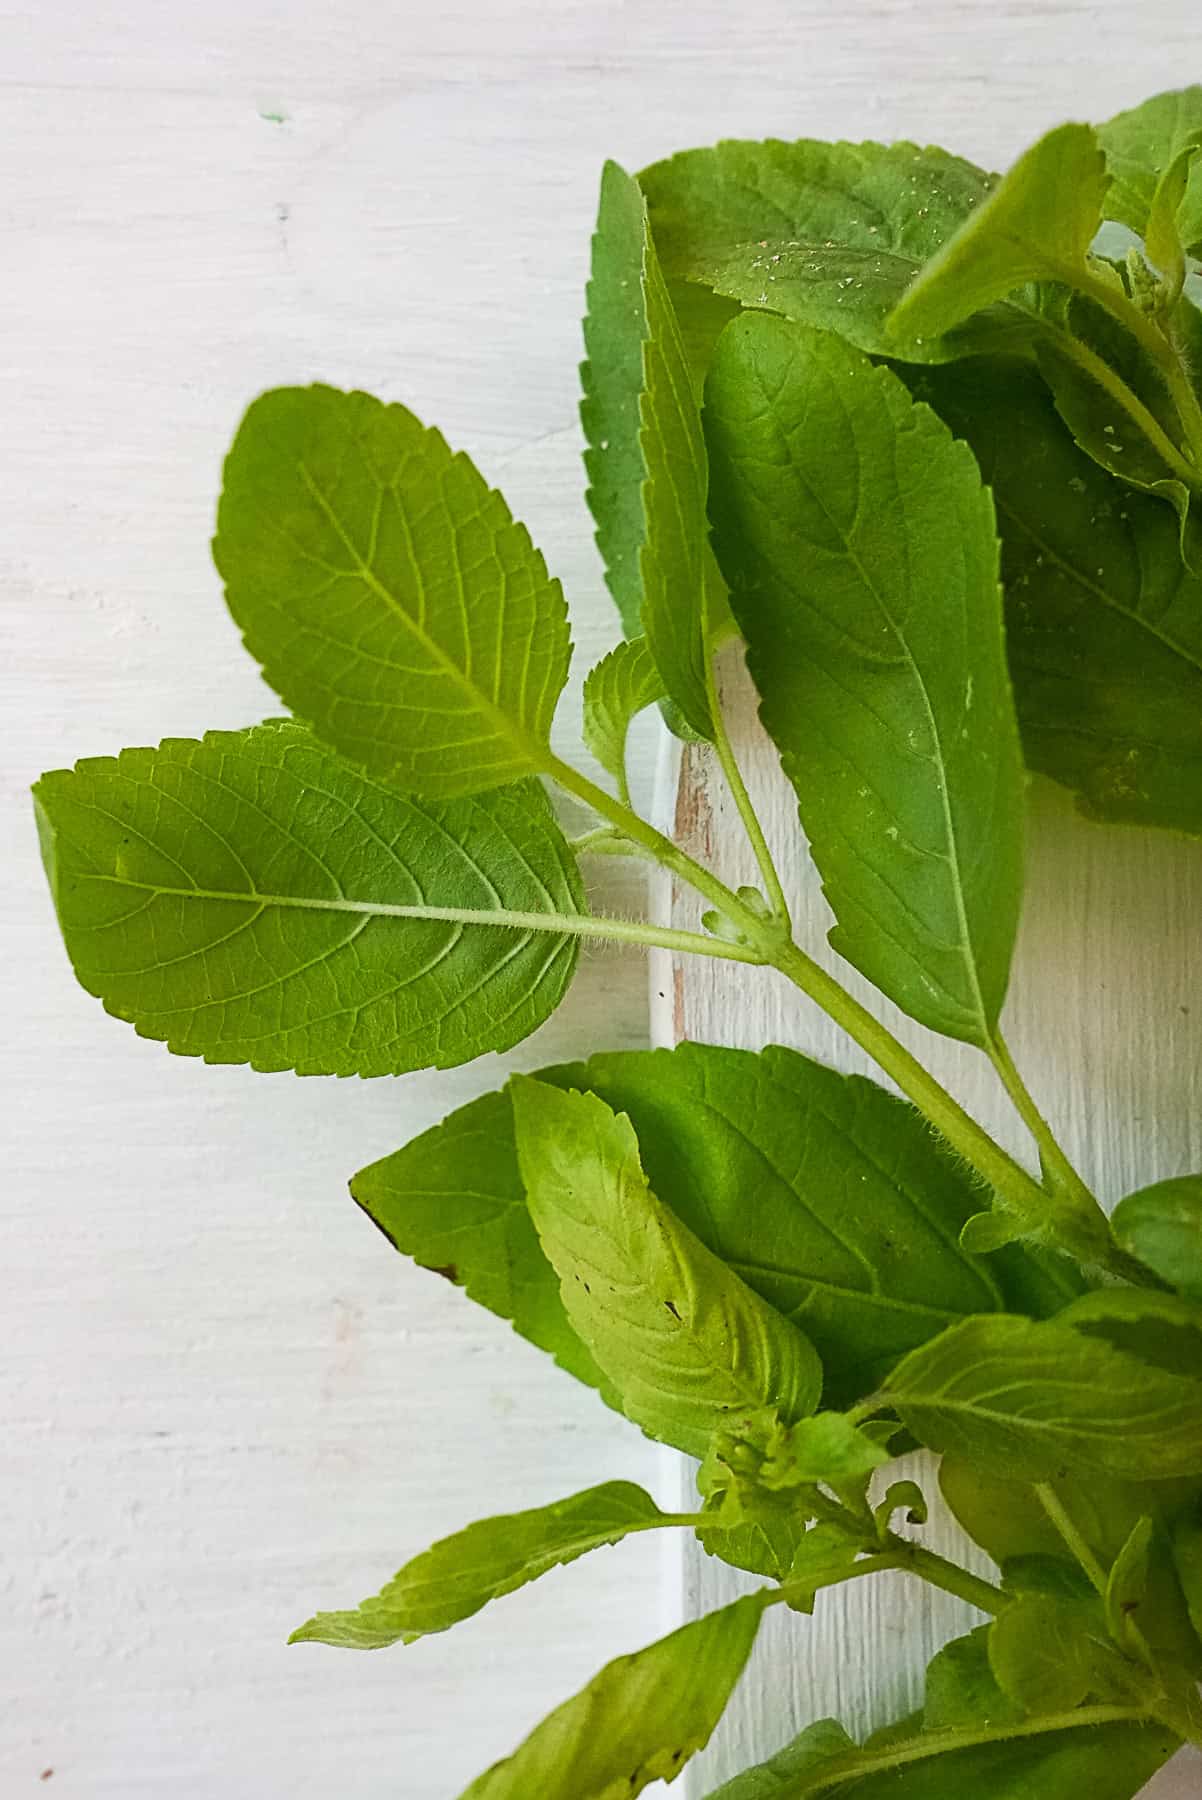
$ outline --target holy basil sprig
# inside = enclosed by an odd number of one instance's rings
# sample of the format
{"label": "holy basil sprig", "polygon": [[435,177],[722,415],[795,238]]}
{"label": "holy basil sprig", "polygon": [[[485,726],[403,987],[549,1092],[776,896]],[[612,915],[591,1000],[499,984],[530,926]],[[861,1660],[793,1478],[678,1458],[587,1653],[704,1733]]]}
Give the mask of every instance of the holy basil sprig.
{"label": "holy basil sprig", "polygon": [[[828,1720],[718,1791],[723,1798],[1083,1792],[1127,1800],[1177,1745],[1202,1729],[1202,1204],[1195,1175],[1140,1187],[1107,1219],[1023,1082],[1001,1027],[1022,895],[1024,763],[1067,785],[1093,817],[1202,831],[1202,88],[1090,125],[1057,126],[999,179],[944,151],[907,144],[721,143],[630,174],[606,165],[588,289],[583,407],[590,508],[626,636],[584,679],[582,735],[595,775],[551,747],[572,650],[565,598],[530,536],[472,463],[400,405],[320,386],[267,393],[248,410],[227,460],[214,549],[233,619],[293,718],[92,760],[44,776],[34,791],[47,873],[75,971],[111,1012],[176,1052],[268,1070],[372,1076],[457,1064],[523,1040],[563,999],[582,939],[651,945],[774,970],[839,1023],[905,1098],[784,1049],[608,1053],[513,1080],[354,1177],[353,1197],[401,1251],[459,1284],[645,1432],[698,1461],[696,1505],[672,1513],[624,1481],[467,1526],[407,1562],[357,1607],[316,1613],[293,1637],[373,1649],[447,1630],[555,1568],[649,1530],[685,1532],[765,1586],[610,1666],[469,1788],[466,1800],[610,1800],[676,1774],[715,1727],[770,1605],[811,1613],[829,1586],[899,1570],[964,1599],[988,1622],[935,1657],[922,1713],[858,1745]],[[719,703],[713,653],[737,633],[835,919],[832,944],[903,1013],[988,1055],[1030,1135],[1039,1173],[1004,1150],[794,936],[787,887],[745,787]],[[711,742],[759,868],[759,887],[732,888],[634,809],[625,759],[632,720],[655,703],[677,727]],[[702,932],[592,912],[579,862],[596,853],[656,860],[706,903]],[[928,1495],[887,1465],[914,1441],[940,1453],[944,1498],[998,1569],[988,1580],[923,1544]],[[592,815],[574,841],[556,822],[549,787]]]}

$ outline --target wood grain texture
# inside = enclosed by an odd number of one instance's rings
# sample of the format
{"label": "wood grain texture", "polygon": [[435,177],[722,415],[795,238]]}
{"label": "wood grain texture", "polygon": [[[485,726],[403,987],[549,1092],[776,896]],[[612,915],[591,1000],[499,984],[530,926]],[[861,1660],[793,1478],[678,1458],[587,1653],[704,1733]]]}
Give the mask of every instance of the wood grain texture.
{"label": "wood grain texture", "polygon": [[[1100,829],[1081,820],[1061,791],[1036,780],[1030,798],[1026,900],[1005,1022],[1011,1049],[1063,1145],[1106,1203],[1139,1184],[1202,1165],[1202,1072],[1196,1052],[1202,949],[1195,923],[1202,907],[1202,847],[1166,834]],[[858,1738],[920,1705],[924,1666],[940,1643],[982,1621],[971,1608],[896,1572],[823,1595],[811,1619],[770,1612],[734,1710],[691,1776],[695,1795],[781,1745],[806,1723],[833,1714]],[[832,918],[798,828],[795,799],[756,717],[756,698],[735,653],[727,653],[722,688],[734,745],[794,910],[796,939],[873,1011],[1007,1147],[1031,1160],[1021,1131],[984,1056],[904,1019],[825,944]],[[676,960],[657,953],[653,1034],[658,1040],[791,1045],[841,1069],[881,1076],[835,1025],[775,974],[703,958]],[[730,884],[757,883],[756,867],[711,751],[696,746],[663,763],[663,788],[673,794],[676,839]],[[939,1502],[932,1458],[918,1454],[897,1464],[898,1474],[914,1476],[936,1504],[920,1539],[984,1572],[991,1568]],[[692,1543],[685,1552],[684,1591],[691,1615],[724,1603],[748,1583]],[[1149,1800],[1183,1800],[1199,1791],[1202,1757],[1189,1755],[1147,1789]],[[665,883],[658,897],[675,924],[696,930],[702,905],[690,891]]]}
{"label": "wood grain texture", "polygon": [[[717,0],[353,0],[215,0],[189,8],[145,0],[0,0],[0,121],[5,149],[0,438],[5,506],[0,572],[4,1171],[0,1200],[8,1352],[0,1382],[7,1465],[0,1493],[0,1792],[109,1800],[326,1800],[334,1794],[445,1800],[609,1656],[645,1640],[678,1609],[678,1570],[649,1540],[575,1566],[447,1638],[372,1659],[282,1642],[306,1610],[352,1600],[428,1539],[481,1510],[538,1500],[614,1473],[655,1480],[656,1457],[641,1440],[455,1293],[396,1260],[344,1199],[345,1176],[501,1077],[497,1063],[396,1083],[309,1084],[175,1061],[108,1021],[70,980],[38,870],[25,786],[39,770],[129,744],[245,723],[274,708],[222,610],[207,547],[221,457],[248,399],[271,383],[324,379],[404,400],[474,454],[527,521],[573,600],[579,677],[614,634],[582,495],[576,403],[580,313],[599,165],[611,153],[630,166],[721,134],[939,138],[995,164],[1065,111],[1111,112],[1196,69],[1200,27],[1184,0],[757,0],[737,13]],[[516,1060],[523,1064],[646,1039],[645,970],[638,956],[591,955],[566,1009]],[[1150,1030],[1115,1055],[1128,1100],[1154,1105],[1156,1056]],[[641,884],[607,865],[601,903],[636,909]],[[1140,919],[1147,871],[1134,864],[1120,899]],[[639,737],[638,789],[649,793],[653,739]],[[573,742],[574,702],[557,741]]]}

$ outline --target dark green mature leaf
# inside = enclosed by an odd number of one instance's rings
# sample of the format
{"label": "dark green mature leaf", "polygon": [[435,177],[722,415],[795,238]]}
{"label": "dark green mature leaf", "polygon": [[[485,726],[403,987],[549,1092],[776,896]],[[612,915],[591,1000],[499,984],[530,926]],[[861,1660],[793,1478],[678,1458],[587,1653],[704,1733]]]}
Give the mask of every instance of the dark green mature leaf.
{"label": "dark green mature leaf", "polygon": [[806,1800],[810,1796],[854,1795],[854,1800],[996,1800],[1061,1800],[1079,1794],[1093,1800],[1131,1800],[1179,1745],[1163,1728],[1123,1723],[1102,1726],[1030,1728],[1034,1735],[1009,1739],[1013,1726],[1000,1726],[994,1738],[985,1727],[891,1735],[886,1740],[859,1748],[840,1740],[841,1728],[832,1720],[822,1720],[810,1727],[768,1763],[747,1771],[711,1793],[707,1800]]}
{"label": "dark green mature leaf", "polygon": [[994,510],[972,458],[928,409],[914,406],[898,379],[833,337],[750,314],[724,332],[707,385],[706,425],[714,471],[715,544],[761,701],[761,716],[798,795],[801,817],[837,923],[830,942],[906,1012],[934,1029],[978,1045],[988,1045],[1004,998],[1021,894],[1023,777],[1003,645]]}
{"label": "dark green mature leaf", "polygon": [[1104,199],[1109,182],[1105,160],[1092,126],[1067,123],[1048,133],[1023,154],[983,202],[925,266],[889,319],[889,330],[898,344],[938,336],[1030,282],[1052,280],[1072,284],[1084,275],[1090,247],[1102,223]]}
{"label": "dark green mature leaf", "polygon": [[272,687],[336,749],[407,790],[439,798],[480,792],[546,767],[551,716],[566,678],[571,648],[564,598],[526,532],[468,459],[399,405],[386,406],[370,396],[320,387],[269,391],[250,407],[227,458],[214,552],[232,613]]}
{"label": "dark green mature leaf", "polygon": [[583,696],[583,739],[589,750],[605,770],[615,778],[622,794],[627,795],[626,748],[631,723],[638,714],[665,696],[666,689],[645,637],[637,636],[615,647],[593,667],[585,681]]}
{"label": "dark green mature leaf", "polygon": [[403,1567],[380,1592],[350,1611],[320,1612],[291,1635],[290,1642],[311,1641],[358,1649],[380,1648],[445,1630],[480,1611],[488,1603],[593,1550],[615,1544],[629,1534],[674,1525],[643,1489],[629,1482],[608,1482],[547,1506],[481,1520],[440,1541]]}
{"label": "dark green mature leaf", "polygon": [[[1202,84],[1163,93],[1121,113],[1097,129],[1112,179],[1106,202],[1106,215],[1144,234],[1160,176],[1189,144],[1202,142]],[[1202,250],[1202,167],[1194,165],[1185,200],[1178,212],[1178,227],[1188,249]]]}
{"label": "dark green mature leaf", "polygon": [[1198,1639],[1202,1641],[1202,1497],[1195,1497],[1194,1501],[1182,1512],[1174,1523],[1171,1540],[1173,1560],[1194,1632]]}
{"label": "dark green mature leaf", "polygon": [[1202,1382],[1202,1308],[1179,1296],[1136,1288],[1112,1287],[1081,1296],[1058,1315],[1058,1321],[1099,1338],[1153,1366]]}
{"label": "dark green mature leaf", "polygon": [[530,1212],[548,1258],[556,1270],[569,1319],[619,1393],[623,1411],[646,1431],[701,1456],[727,1413],[772,1406],[787,1423],[813,1412],[821,1392],[822,1368],[808,1339],[733,1273],[652,1192],[642,1171],[634,1127],[597,1097],[518,1076],[511,1083],[519,1161]]}
{"label": "dark green mature leaf", "polygon": [[[702,284],[747,306],[777,312],[811,326],[832,330],[867,352],[898,352],[885,332],[885,320],[919,270],[988,195],[995,178],[942,150],[903,143],[891,145],[773,141],[726,141],[713,148],[687,151],[650,167],[640,175],[664,269],[679,282]],[[906,345],[904,353],[917,361],[938,361],[1026,340],[1034,320],[1015,306],[999,306],[961,332]]]}
{"label": "dark green mature leaf", "polygon": [[[577,871],[540,788],[528,782],[481,797],[437,804],[409,800],[344,762],[298,725],[282,722],[95,759],[43,776],[35,790],[45,861],[67,946],[81,983],[113,1013],[178,1053],[272,1070],[371,1076],[457,1064],[519,1042],[555,1009],[575,968],[575,940],[535,926],[537,916],[576,915],[583,901]],[[521,930],[486,922],[500,908],[531,917]]]}
{"label": "dark green mature leaf", "polygon": [[684,343],[660,269],[639,185],[611,161],[605,165],[584,331],[588,360],[581,368],[584,391],[581,414],[589,446],[585,458],[591,485],[588,494],[610,586],[629,636],[643,632],[667,691],[693,731],[707,737],[712,731],[706,685],[706,624],[704,602],[708,558],[705,449]]}
{"label": "dark green mature leaf", "polygon": [[955,372],[923,371],[913,386],[971,446],[994,496],[1002,536],[1008,651],[1027,764],[1072,789],[1086,814],[1103,821],[1161,826],[1202,834],[1202,581],[1182,565],[1177,524],[1168,508],[1150,496],[1116,490],[1108,476],[1074,446],[1035,372],[1010,364],[982,361]]}
{"label": "dark green mature leaf", "polygon": [[[793,1051],[774,1047],[759,1053],[687,1043],[672,1051],[611,1053],[539,1074],[542,1080],[593,1091],[632,1120],[652,1189],[713,1252],[811,1339],[824,1363],[826,1404],[848,1406],[882,1381],[899,1356],[965,1315],[996,1309],[1054,1312],[1081,1289],[1066,1261],[1045,1267],[1017,1249],[982,1260],[960,1250],[958,1233],[978,1201],[968,1174],[939,1144],[915,1110],[864,1078],[844,1076]],[[528,1215],[515,1147],[508,1091],[479,1099],[354,1178],[352,1194],[401,1251],[463,1283],[471,1297],[501,1315],[581,1379],[600,1387],[603,1378],[564,1314],[557,1277],[543,1254]]]}
{"label": "dark green mature leaf", "polygon": [[1112,1217],[1112,1228],[1118,1245],[1191,1300],[1202,1305],[1202,1175],[1171,1178],[1139,1190],[1121,1200]]}
{"label": "dark green mature leaf", "polygon": [[753,1594],[689,1624],[639,1652],[610,1662],[586,1687],[548,1716],[511,1757],[497,1764],[471,1784],[460,1800],[602,1800],[631,1800],[656,1779],[672,1781],[690,1757],[708,1742],[748,1658],[759,1626],[764,1601]]}
{"label": "dark green mature leaf", "polygon": [[1038,1482],[1062,1469],[1092,1471],[1137,1479],[1153,1467],[1161,1478],[1202,1475],[1202,1382],[1162,1371],[1072,1326],[997,1315],[964,1321],[907,1356],[889,1378],[880,1397],[929,1448],[968,1457],[992,1473]]}
{"label": "dark green mature leaf", "polygon": [[[1066,308],[1068,331],[1046,334],[1038,349],[1038,364],[1052,391],[1058,411],[1083,451],[1124,484],[1154,494],[1172,506],[1178,515],[1182,556],[1194,574],[1202,573],[1202,528],[1197,511],[1202,478],[1181,446],[1182,427],[1159,367],[1140,344],[1093,301],[1074,295]],[[1170,338],[1187,382],[1202,350],[1202,313],[1187,299],[1174,308]]]}

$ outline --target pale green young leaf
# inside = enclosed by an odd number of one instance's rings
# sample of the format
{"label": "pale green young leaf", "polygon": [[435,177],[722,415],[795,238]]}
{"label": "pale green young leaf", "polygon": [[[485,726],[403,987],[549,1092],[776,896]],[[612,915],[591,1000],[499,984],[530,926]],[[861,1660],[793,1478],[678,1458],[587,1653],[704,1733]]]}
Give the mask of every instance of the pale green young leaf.
{"label": "pale green young leaf", "polygon": [[905,1011],[931,1028],[982,1046],[990,1042],[1006,990],[1022,885],[1023,774],[1003,642],[995,514],[971,454],[927,408],[914,406],[899,380],[835,338],[762,316],[746,315],[724,332],[707,385],[706,424],[714,473],[715,544],[761,701],[761,716],[797,792],[802,821],[837,923],[830,942]]}
{"label": "pale green young leaf", "polygon": [[[583,899],[577,871],[541,789],[534,782],[444,803],[410,800],[340,759],[299,725],[281,722],[87,761],[42,777],[35,790],[44,858],[67,946],[80,981],[111,1012],[176,1052],[268,1070],[372,1076],[462,1063],[487,1051],[507,1049],[534,1030],[559,1004],[575,966],[575,939],[539,923],[578,916]],[[519,928],[488,922],[507,911],[524,921]]]}
{"label": "pale green young leaf", "polygon": [[1092,1689],[1094,1655],[1090,1653],[1088,1633],[1099,1629],[1089,1602],[1075,1602],[1044,1594],[1023,1594],[1006,1607],[988,1630],[989,1663],[999,1686],[1024,1715],[1064,1712],[1081,1704]]}
{"label": "pale green young leaf", "polygon": [[1104,156],[1092,126],[1068,123],[1049,132],[1025,152],[979,206],[922,270],[890,317],[888,329],[898,344],[939,335],[1028,283],[1048,280],[1074,284],[1084,275],[1090,247],[1103,219],[1108,178]]}
{"label": "pale green young leaf", "polygon": [[[738,1275],[810,1336],[825,1366],[824,1398],[833,1406],[848,1406],[874,1388],[903,1353],[966,1315],[992,1310],[1056,1312],[1081,1288],[1066,1261],[1045,1265],[1016,1249],[983,1260],[966,1254],[956,1240],[978,1197],[967,1171],[945,1151],[914,1109],[862,1077],[847,1077],[789,1049],[771,1047],[761,1053],[689,1043],[671,1051],[614,1052],[539,1074],[543,1081],[594,1091],[633,1122],[653,1191]],[[614,1397],[564,1311],[558,1281],[530,1221],[516,1153],[510,1096],[507,1091],[473,1101],[435,1128],[355,1176],[353,1195],[400,1251],[463,1284],[471,1297],[506,1319],[578,1377]]]}
{"label": "pale green young leaf", "polygon": [[1095,819],[1202,833],[1202,581],[1182,564],[1177,523],[1168,508],[1151,496],[1121,489],[1071,442],[1036,372],[983,360],[954,372],[923,370],[913,386],[970,445],[993,493],[1002,539],[1009,658],[1026,761],[1074,792],[1083,811]]}
{"label": "pale green young leaf", "polygon": [[857,1747],[839,1722],[833,1719],[822,1719],[809,1726],[797,1737],[765,1762],[745,1770],[709,1794],[706,1800],[790,1800],[797,1791],[796,1782],[835,1756],[846,1755]]}
{"label": "pale green young leaf", "polygon": [[769,1489],[782,1491],[817,1482],[831,1484],[865,1478],[890,1459],[887,1452],[842,1413],[823,1411],[790,1425],[783,1425],[769,1437],[757,1478]]}
{"label": "pale green young leaf", "polygon": [[557,1274],[569,1319],[620,1396],[624,1413],[645,1430],[702,1456],[727,1413],[771,1406],[789,1423],[814,1411],[823,1381],[820,1363],[807,1337],[732,1273],[652,1192],[643,1173],[633,1126],[597,1097],[518,1076],[510,1083],[520,1164],[532,1220]]}
{"label": "pale green young leaf", "polygon": [[546,767],[551,719],[567,674],[571,648],[564,598],[527,534],[469,460],[400,405],[385,405],[368,395],[318,387],[269,391],[249,408],[227,459],[214,548],[231,611],[270,684],[319,734],[345,755],[408,791],[439,798],[480,792]]}
{"label": "pale green young leaf", "polygon": [[942,1646],[927,1665],[921,1724],[927,1732],[980,1725],[997,1726],[1013,1722],[1021,1716],[1021,1708],[1002,1690],[991,1666],[989,1651],[990,1625],[982,1625]]}
{"label": "pale green young leaf", "polygon": [[759,1595],[750,1595],[687,1625],[641,1651],[612,1661],[582,1690],[549,1715],[510,1757],[492,1767],[469,1786],[460,1800],[603,1800],[632,1800],[655,1780],[673,1781],[690,1757],[706,1745],[742,1672],[758,1630],[764,1602]]}
{"label": "pale green young leaf", "polygon": [[706,686],[707,475],[704,443],[685,347],[657,258],[639,184],[611,161],[604,170],[584,332],[588,359],[582,366],[582,419],[589,445],[585,459],[590,481],[588,496],[609,581],[628,635],[643,633],[667,691],[692,731],[708,737],[712,730]]}
{"label": "pale green young leaf", "polygon": [[1192,1301],[1202,1305],[1202,1176],[1191,1175],[1167,1179],[1136,1191],[1120,1201],[1112,1217],[1112,1229],[1119,1246]]}
{"label": "pale green young leaf", "polygon": [[904,1510],[909,1523],[917,1525],[925,1524],[928,1517],[928,1506],[925,1495],[916,1482],[904,1479],[889,1484],[883,1499],[872,1508],[879,1540],[883,1543],[890,1532],[895,1514]]}
{"label": "pale green young leaf", "polygon": [[965,1321],[907,1356],[888,1379],[880,1397],[929,1448],[969,1458],[991,1473],[1039,1483],[1065,1469],[1138,1478],[1154,1467],[1162,1479],[1202,1474],[1202,1382],[1163,1371],[1069,1325],[998,1315]]}
{"label": "pale green young leaf", "polygon": [[588,674],[583,689],[583,741],[594,757],[616,781],[622,795],[628,794],[626,752],[629,730],[636,715],[666,696],[665,686],[645,637],[639,636],[627,640],[605,655]]}
{"label": "pale green young leaf", "polygon": [[442,1631],[475,1614],[493,1600],[519,1589],[552,1569],[634,1533],[674,1525],[641,1487],[615,1480],[546,1506],[481,1520],[440,1541],[404,1566],[381,1591],[352,1610],[318,1613],[291,1635],[290,1642],[313,1641],[357,1649],[375,1649]]}
{"label": "pale green young leaf", "polygon": [[789,1567],[783,1579],[786,1590],[786,1602],[792,1610],[808,1614],[813,1612],[818,1593],[824,1588],[838,1585],[852,1577],[860,1560],[861,1548],[839,1527],[831,1523],[818,1523],[806,1531],[797,1546]]}
{"label": "pale green young leaf", "polygon": [[[1202,142],[1202,84],[1163,93],[1121,113],[1097,129],[1112,180],[1106,201],[1106,215],[1144,235],[1160,178],[1187,146]],[[1194,164],[1184,204],[1179,207],[1177,221],[1183,243],[1194,252],[1202,248],[1202,167]]]}
{"label": "pale green young leaf", "polygon": [[[987,197],[995,178],[942,150],[903,144],[725,141],[712,148],[686,151],[650,167],[640,176],[665,272],[680,283],[701,284],[750,307],[777,312],[811,326],[832,330],[867,352],[897,354],[897,346],[885,334],[885,320],[923,265]],[[1030,310],[1002,304],[964,330],[906,346],[903,353],[919,361],[939,361],[991,347],[1017,347],[1038,323]]]}
{"label": "pale green young leaf", "polygon": [[1109,1570],[1104,1599],[1104,1606],[1107,1625],[1114,1642],[1126,1650],[1133,1649],[1138,1642],[1133,1636],[1132,1628],[1141,1629],[1146,1608],[1152,1550],[1156,1529],[1155,1519],[1145,1514],[1136,1522]]}
{"label": "pale green young leaf", "polygon": [[1165,168],[1157,184],[1149,211],[1144,237],[1147,256],[1164,277],[1169,293],[1175,296],[1181,293],[1186,274],[1185,251],[1178,219],[1202,141],[1202,121],[1200,123],[1197,142],[1183,148]]}

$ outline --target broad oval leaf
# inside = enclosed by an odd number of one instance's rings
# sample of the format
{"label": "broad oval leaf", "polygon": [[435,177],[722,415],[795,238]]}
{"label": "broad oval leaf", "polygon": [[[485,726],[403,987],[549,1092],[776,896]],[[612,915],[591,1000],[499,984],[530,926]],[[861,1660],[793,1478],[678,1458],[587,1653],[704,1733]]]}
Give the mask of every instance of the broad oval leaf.
{"label": "broad oval leaf", "polygon": [[317,387],[271,390],[250,406],[227,459],[213,551],[231,611],[270,684],[319,734],[348,757],[410,791],[441,798],[485,791],[546,767],[551,719],[567,675],[571,646],[563,596],[525,530],[471,463],[401,405],[385,405],[367,394]]}
{"label": "broad oval leaf", "polygon": [[[1191,143],[1202,143],[1202,84],[1162,93],[1120,113],[1097,129],[1112,179],[1106,202],[1106,216],[1127,225],[1142,235],[1146,230],[1160,176]],[[1195,162],[1184,202],[1178,209],[1177,223],[1184,245],[1196,253],[1202,249],[1202,168]]]}
{"label": "broad oval leaf", "polygon": [[1065,1469],[1138,1478],[1154,1467],[1161,1478],[1202,1475],[1202,1382],[1165,1372],[1069,1325],[998,1315],[965,1321],[903,1359],[880,1395],[882,1404],[895,1408],[916,1437],[933,1449],[966,1457],[993,1473],[1038,1483]]}
{"label": "broad oval leaf", "polygon": [[629,791],[626,764],[626,749],[630,726],[639,713],[666,696],[665,686],[645,637],[639,635],[624,642],[605,655],[586,676],[583,694],[583,739],[588,749],[605,770],[614,777],[624,797]]}
{"label": "broad oval leaf", "polygon": [[1120,1201],[1112,1217],[1112,1228],[1118,1244],[1191,1301],[1202,1304],[1202,1176],[1192,1175],[1167,1179],[1134,1192]]}
{"label": "broad oval leaf", "polygon": [[1027,764],[1073,791],[1083,812],[1096,819],[1202,833],[1202,581],[1182,564],[1177,523],[1168,508],[1150,496],[1122,490],[1070,439],[1037,375],[1016,365],[982,360],[955,372],[923,371],[912,385],[969,444],[992,491],[1002,537],[1008,652]]}
{"label": "broad oval leaf", "polygon": [[1102,223],[1104,201],[1109,182],[1104,157],[1092,126],[1068,123],[1046,134],[1025,152],[954,235],[925,266],[889,319],[889,330],[898,344],[943,334],[982,309],[1034,281],[1053,280],[1072,284],[1084,274],[1090,247]]}
{"label": "broad oval leaf", "polygon": [[1090,1651],[1090,1632],[1097,1632],[1097,1605],[1033,1592],[1011,1602],[988,1629],[989,1664],[1001,1690],[1027,1715],[1067,1711],[1081,1704],[1093,1689],[1095,1654]]}
{"label": "broad oval leaf", "polygon": [[[575,940],[538,922],[577,915],[583,898],[575,866],[541,789],[533,783],[439,805],[407,799],[344,762],[299,725],[283,722],[126,752],[45,775],[34,788],[44,857],[69,954],[81,983],[115,1015],[176,1052],[273,1071],[373,1076],[454,1065],[512,1045],[535,1029],[561,1000],[575,965]],[[504,908],[524,921],[519,928],[487,922]]]}
{"label": "broad oval leaf", "polygon": [[752,1594],[687,1625],[641,1651],[612,1661],[581,1691],[548,1716],[511,1757],[495,1765],[468,1787],[460,1800],[612,1800],[632,1800],[655,1780],[673,1781],[690,1757],[707,1743],[742,1672],[758,1630],[764,1602]]}
{"label": "broad oval leaf", "polygon": [[[987,197],[997,178],[942,150],[901,143],[767,142],[725,141],[712,148],[685,151],[650,167],[640,175],[664,269],[674,280],[707,286],[722,296],[831,331],[868,352],[898,354],[884,323],[921,268]],[[998,306],[966,330],[906,345],[902,353],[919,361],[939,361],[1023,341],[1036,321],[1013,306]]]}
{"label": "broad oval leaf", "polygon": [[[652,1189],[717,1256],[812,1339],[824,1366],[826,1403],[849,1406],[883,1380],[900,1355],[964,1316],[993,1309],[1056,1312],[1079,1290],[1066,1260],[1044,1265],[1018,1249],[984,1259],[965,1254],[957,1239],[978,1195],[962,1166],[945,1152],[914,1109],[862,1077],[846,1077],[790,1049],[771,1047],[761,1053],[688,1043],[674,1050],[617,1052],[539,1074],[544,1081],[593,1091],[632,1120]],[[401,1251],[465,1286],[467,1292],[616,1403],[564,1311],[557,1278],[536,1239],[518,1166],[508,1091],[478,1099],[353,1178],[352,1195]]]}
{"label": "broad oval leaf", "polygon": [[314,1641],[357,1649],[381,1648],[445,1630],[476,1613],[493,1600],[519,1589],[552,1569],[637,1532],[669,1526],[677,1521],[661,1512],[649,1495],[634,1483],[608,1482],[547,1506],[481,1520],[440,1541],[404,1566],[380,1592],[350,1611],[320,1612],[293,1633],[288,1642]]}
{"label": "broad oval leaf", "polygon": [[761,700],[761,719],[780,751],[837,924],[830,942],[904,1010],[933,1029],[981,1046],[989,1045],[1005,993],[1021,895],[1024,785],[1003,644],[994,510],[971,455],[928,409],[914,406],[897,378],[832,337],[750,314],[724,331],[707,385],[706,424],[712,459],[715,545]]}
{"label": "broad oval leaf", "polygon": [[819,1403],[822,1369],[810,1341],[731,1271],[652,1192],[642,1171],[634,1127],[597,1097],[517,1075],[511,1083],[519,1160],[530,1212],[548,1258],[557,1272],[568,1317],[621,1397],[622,1410],[647,1432],[702,1456],[727,1413],[773,1407],[786,1423],[808,1416]]}
{"label": "broad oval leaf", "polygon": [[588,359],[581,368],[584,391],[581,414],[589,445],[585,458],[590,484],[588,495],[609,583],[628,635],[643,633],[666,690],[691,729],[705,738],[713,732],[706,681],[707,635],[704,599],[707,579],[706,454],[684,343],[658,263],[639,183],[611,161],[604,170],[584,332]]}

